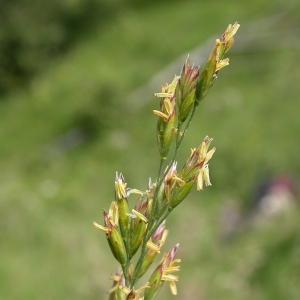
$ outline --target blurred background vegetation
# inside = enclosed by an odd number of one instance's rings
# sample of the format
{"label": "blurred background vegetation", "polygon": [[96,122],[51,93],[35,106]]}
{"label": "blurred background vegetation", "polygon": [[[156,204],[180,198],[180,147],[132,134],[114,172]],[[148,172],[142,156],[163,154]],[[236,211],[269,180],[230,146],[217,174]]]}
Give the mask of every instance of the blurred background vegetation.
{"label": "blurred background vegetation", "polygon": [[[0,152],[1,156],[0,209],[0,299],[106,299],[111,284],[108,278],[116,270],[117,264],[111,256],[104,235],[92,228],[92,221],[102,222],[102,208],[108,208],[113,198],[115,171],[123,172],[129,187],[145,189],[150,176],[155,179],[158,163],[155,135],[156,118],[151,111],[159,106],[151,94],[160,90],[160,85],[171,81],[175,73],[179,73],[187,53],[191,53],[191,60],[203,61],[217,36],[231,23],[238,21],[241,25],[235,44],[228,54],[230,66],[221,71],[217,83],[200,107],[178,158],[180,166],[189,154],[189,148],[197,146],[206,134],[213,137],[217,151],[210,164],[212,186],[200,193],[194,193],[173,213],[167,226],[171,231],[164,251],[180,242],[178,255],[182,260],[177,299],[300,299],[300,233],[297,185],[300,179],[299,139],[300,129],[299,109],[300,87],[299,49],[300,45],[300,1],[255,0],[250,2],[231,0],[202,1],[196,0],[177,1],[97,0],[0,0]],[[173,299],[166,285],[157,299]],[[287,188],[283,197],[274,187],[277,181]]]}

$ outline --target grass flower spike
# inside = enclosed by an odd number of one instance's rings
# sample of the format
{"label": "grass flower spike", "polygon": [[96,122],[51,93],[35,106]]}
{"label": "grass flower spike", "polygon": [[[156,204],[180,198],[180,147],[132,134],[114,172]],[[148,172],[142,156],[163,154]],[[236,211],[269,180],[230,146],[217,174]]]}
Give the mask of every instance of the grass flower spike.
{"label": "grass flower spike", "polygon": [[190,66],[190,61],[188,56],[182,69],[181,73],[176,89],[175,95],[178,108],[178,118],[179,122],[183,123],[191,112],[194,104],[196,87],[198,82],[199,74],[199,68],[195,66]]}
{"label": "grass flower spike", "polygon": [[224,54],[230,49],[234,42],[234,38],[233,38],[237,31],[240,25],[236,21],[233,25],[229,25],[226,30],[221,37],[221,38],[216,40],[214,48],[211,52],[209,57],[200,74],[199,82],[196,91],[196,100],[195,105],[198,106],[200,101],[204,98],[209,91],[212,86],[217,78],[217,75],[220,70],[221,69],[229,64],[229,58],[224,59]]}
{"label": "grass flower spike", "polygon": [[171,84],[167,84],[162,87],[162,93],[158,93],[154,94],[157,98],[158,97],[162,98],[160,104],[160,110],[153,110],[154,114],[158,115],[159,117],[157,125],[157,138],[158,146],[161,158],[166,159],[172,143],[177,125],[177,121],[175,105],[175,90],[179,77],[175,76]]}
{"label": "grass flower spike", "polygon": [[[201,68],[197,66],[191,65],[189,58],[186,59],[179,76],[175,76],[172,82],[162,86],[162,91],[153,95],[160,98],[159,110],[153,110],[154,114],[158,116],[156,132],[159,155],[158,160],[158,175],[156,181],[149,179],[146,191],[128,187],[122,173],[116,173],[114,188],[114,197],[108,212],[103,211],[104,225],[93,222],[94,227],[105,233],[111,252],[120,265],[116,274],[111,277],[113,285],[109,293],[108,300],[151,300],[155,298],[163,285],[168,282],[172,295],[177,295],[177,285],[180,259],[174,259],[178,251],[179,243],[164,255],[148,279],[143,279],[150,267],[161,253],[169,232],[165,227],[168,217],[173,210],[184,201],[195,186],[198,191],[202,191],[204,186],[211,186],[209,174],[209,163],[216,151],[215,147],[209,149],[213,139],[207,136],[203,139],[198,148],[192,148],[190,155],[182,165],[177,160],[177,154],[201,100],[205,97],[215,82],[218,73],[221,69],[229,64],[229,59],[223,57],[233,44],[235,35],[239,27],[238,22],[233,25],[229,25],[221,37],[217,39],[205,65]],[[139,199],[133,204],[131,199],[133,194],[137,194]],[[136,289],[139,280],[144,280],[140,288]]]}
{"label": "grass flower spike", "polygon": [[167,254],[165,254],[158,266],[154,271],[151,276],[149,280],[149,288],[145,292],[144,296],[145,300],[149,299],[153,299],[163,285],[166,280],[169,284],[170,288],[173,295],[177,294],[176,282],[178,281],[178,276],[171,274],[179,271],[179,266],[175,265],[181,261],[179,260],[173,260],[179,247],[179,243]]}
{"label": "grass flower spike", "polygon": [[117,204],[118,209],[119,213],[119,220],[120,232],[124,241],[125,247],[128,248],[128,244],[129,224],[129,209],[127,197],[127,184],[122,174],[120,174],[116,173],[115,186],[115,201]]}
{"label": "grass flower spike", "polygon": [[165,229],[165,220],[157,229],[147,243],[148,252],[146,254],[143,261],[139,275],[139,277],[143,276],[144,274],[149,268],[153,262],[155,258],[160,252],[160,251],[166,240],[168,234],[168,230]]}
{"label": "grass flower spike", "polygon": [[174,260],[174,258],[178,249],[179,245],[178,243],[167,255],[164,261],[165,265],[163,271],[162,280],[168,282],[170,287],[171,292],[173,295],[177,295],[177,290],[176,283],[178,280],[178,276],[177,276],[173,274],[172,273],[181,271],[180,270],[180,266],[178,264],[182,261],[179,259]]}
{"label": "grass flower spike", "polygon": [[203,182],[204,182],[206,186],[210,186],[211,184],[209,176],[208,162],[212,157],[216,150],[215,146],[214,148],[212,148],[208,153],[208,148],[212,140],[212,139],[207,136],[206,136],[204,140],[198,149],[199,157],[199,165],[200,169],[199,173],[197,177],[197,190],[199,191],[203,189]]}

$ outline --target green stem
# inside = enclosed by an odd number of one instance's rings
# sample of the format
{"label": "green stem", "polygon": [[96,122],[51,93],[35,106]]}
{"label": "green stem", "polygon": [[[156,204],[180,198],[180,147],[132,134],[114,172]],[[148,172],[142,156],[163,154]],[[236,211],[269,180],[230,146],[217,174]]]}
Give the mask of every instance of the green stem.
{"label": "green stem", "polygon": [[158,174],[158,180],[160,180],[160,176],[164,163],[166,159],[167,158],[161,158],[160,163]]}
{"label": "green stem", "polygon": [[127,261],[125,266],[122,266],[123,273],[125,281],[125,286],[129,286],[129,282],[128,271],[129,267],[128,258],[128,254],[127,257]]}
{"label": "green stem", "polygon": [[[180,138],[176,140],[176,147],[175,151],[177,156],[177,152],[186,133],[190,125],[196,111],[197,107],[194,106],[191,114],[188,120],[187,125],[186,125],[181,137]],[[178,133],[177,137],[181,136],[180,135],[180,133]]]}
{"label": "green stem", "polygon": [[156,209],[157,203],[157,199],[158,191],[161,185],[162,181],[161,180],[161,174],[164,163],[166,159],[167,158],[161,158],[160,163],[158,175],[158,182],[160,182],[161,181],[160,185],[159,183],[159,188],[156,187],[155,190],[153,198],[152,208],[150,214],[149,218],[149,222],[147,228],[148,230],[148,226],[150,229],[153,225],[154,220],[154,216]]}
{"label": "green stem", "polygon": [[182,125],[181,121],[180,123],[179,121],[178,126],[176,138],[176,147],[178,150],[178,145],[180,138],[180,132]]}
{"label": "green stem", "polygon": [[[129,280],[129,269],[131,257],[129,255],[129,250],[128,250],[130,246],[131,238],[130,234],[128,234],[125,246],[126,252],[126,258],[127,256],[125,268],[124,270],[122,266],[125,282],[125,286],[127,286],[128,287],[130,283]],[[129,220],[128,227],[128,233],[130,233],[131,222]]]}
{"label": "green stem", "polygon": [[174,209],[169,206],[167,210],[164,213],[159,219],[158,221],[148,234],[147,239],[149,240],[150,238],[158,228],[171,212]]}

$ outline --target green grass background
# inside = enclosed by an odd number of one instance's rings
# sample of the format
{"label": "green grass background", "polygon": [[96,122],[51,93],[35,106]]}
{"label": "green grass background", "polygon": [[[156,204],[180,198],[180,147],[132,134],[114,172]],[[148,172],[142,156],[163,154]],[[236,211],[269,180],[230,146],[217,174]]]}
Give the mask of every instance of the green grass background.
{"label": "green grass background", "polygon": [[[299,140],[300,128],[299,110],[300,84],[299,51],[300,7],[297,1],[258,0],[249,2],[229,0],[203,1],[189,0],[184,1],[154,1],[146,6],[135,4],[123,7],[109,19],[80,38],[71,50],[56,60],[26,88],[18,90],[4,97],[0,104],[0,152],[1,158],[0,179],[0,250],[0,299],[106,299],[111,283],[107,278],[116,271],[117,264],[111,255],[104,235],[92,228],[92,221],[102,222],[102,208],[107,209],[114,196],[115,171],[123,172],[129,187],[145,189],[150,176],[155,179],[158,166],[158,156],[155,137],[156,118],[151,111],[158,108],[158,100],[147,94],[139,101],[146,102],[137,109],[132,108],[127,96],[179,56],[191,50],[209,38],[220,35],[229,24],[239,20],[241,27],[236,37],[238,50],[229,51],[230,66],[221,71],[217,83],[198,110],[179,155],[179,166],[189,154],[189,148],[198,146],[206,134],[212,137],[217,150],[210,164],[212,186],[200,193],[193,192],[174,212],[167,224],[170,232],[164,251],[180,242],[178,257],[182,259],[177,299],[281,299],[300,299],[300,273],[299,208],[259,222],[255,218],[229,243],[222,243],[222,224],[220,220],[222,212],[230,203],[242,209],[249,203],[256,183],[265,176],[287,173],[300,180]],[[64,153],[58,152],[56,139],[76,126],[83,126],[93,133],[92,138],[82,145]],[[173,299],[166,284],[157,299]],[[169,74],[161,84],[172,81],[174,74]],[[246,29],[252,25],[252,42]],[[270,18],[278,18],[269,26],[265,26]],[[245,44],[241,44],[245,37],[249,41]]]}

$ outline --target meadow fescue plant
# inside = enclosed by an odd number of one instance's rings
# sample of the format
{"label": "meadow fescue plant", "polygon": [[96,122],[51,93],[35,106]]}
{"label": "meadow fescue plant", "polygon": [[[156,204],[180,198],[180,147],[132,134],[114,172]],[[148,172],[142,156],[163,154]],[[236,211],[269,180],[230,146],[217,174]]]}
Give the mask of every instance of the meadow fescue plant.
{"label": "meadow fescue plant", "polygon": [[[94,222],[95,227],[105,233],[111,252],[120,265],[115,275],[111,276],[114,285],[109,292],[109,300],[150,300],[155,298],[163,284],[168,281],[173,296],[177,294],[176,282],[178,281],[178,276],[173,274],[179,271],[180,259],[175,259],[179,244],[175,245],[168,253],[164,254],[151,276],[138,287],[138,282],[149,268],[165,243],[168,233],[165,227],[167,217],[188,195],[195,184],[198,192],[202,190],[204,186],[211,186],[208,162],[216,151],[215,147],[209,150],[212,138],[206,136],[197,148],[191,149],[190,157],[185,161],[181,169],[177,171],[177,153],[199,105],[216,81],[218,72],[229,63],[229,59],[223,57],[234,43],[234,36],[240,26],[237,22],[228,27],[219,39],[217,39],[206,63],[202,68],[190,64],[189,57],[185,61],[180,75],[175,77],[171,83],[162,86],[162,91],[153,95],[161,99],[159,110],[152,110],[158,117],[156,133],[160,159],[158,171],[158,178],[153,183],[150,178],[146,192],[128,187],[123,175],[116,173],[115,184],[115,198],[112,202],[108,213],[103,210],[104,226]],[[133,209],[129,207],[129,199],[131,194],[140,195]],[[132,260],[135,255],[139,256],[134,267]],[[170,148],[175,151],[170,154]]]}

